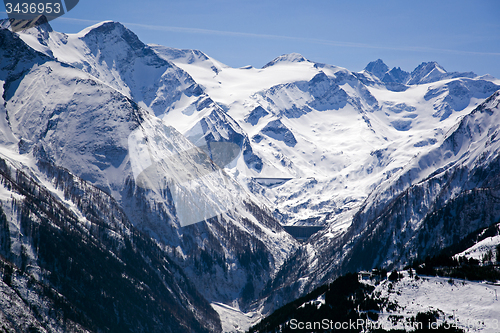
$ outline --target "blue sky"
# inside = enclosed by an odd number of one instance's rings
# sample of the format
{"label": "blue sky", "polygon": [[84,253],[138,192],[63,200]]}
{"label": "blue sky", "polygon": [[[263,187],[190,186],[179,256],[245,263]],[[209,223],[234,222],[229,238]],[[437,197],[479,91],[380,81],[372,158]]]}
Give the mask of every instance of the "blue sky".
{"label": "blue sky", "polygon": [[410,71],[423,61],[436,61],[449,71],[473,71],[480,75],[488,73],[500,78],[500,0],[411,1],[399,0],[372,1],[298,0],[251,1],[243,0],[144,0],[140,1],[118,0],[80,0],[79,4],[66,15],[51,22],[54,30],[70,33],[77,32],[94,23],[105,20],[120,21],[137,34],[142,41],[180,48],[198,49],[226,64],[235,67],[250,65],[261,67],[274,58],[285,53],[298,52],[310,60],[344,67],[353,71],[361,71],[368,62],[380,58],[390,67],[395,66]]}

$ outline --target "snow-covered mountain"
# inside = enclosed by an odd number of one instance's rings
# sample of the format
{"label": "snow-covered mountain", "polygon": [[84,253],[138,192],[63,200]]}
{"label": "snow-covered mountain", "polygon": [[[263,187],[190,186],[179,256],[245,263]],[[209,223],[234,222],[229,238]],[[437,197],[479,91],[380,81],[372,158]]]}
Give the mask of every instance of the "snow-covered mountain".
{"label": "snow-covered mountain", "polygon": [[[79,68],[77,61],[69,63],[55,57],[57,48],[40,53],[29,46],[17,35],[4,28],[2,32],[2,111],[4,115],[2,123],[3,155],[14,154],[35,176],[39,171],[36,165],[37,161],[63,167],[76,176],[109,194],[116,200],[134,227],[152,237],[197,287],[198,292],[207,300],[223,302],[244,308],[254,299],[255,290],[260,290],[289,252],[297,246],[297,242],[283,230],[267,209],[261,205],[222,168],[239,156],[248,161],[252,156],[244,136],[233,121],[200,90],[192,103],[199,120],[190,125],[191,135],[187,138],[153,113],[149,107],[134,101],[135,95],[126,93],[127,81],[114,66],[106,73],[106,60],[94,62],[102,67],[98,70],[91,66]],[[131,53],[129,60],[154,68],[160,63],[167,76],[173,71],[189,80],[189,75],[174,65],[157,57],[158,63],[147,63],[149,47],[143,44],[143,52]],[[96,32],[92,29],[76,36],[68,36],[52,32],[46,25],[49,46],[53,33],[56,38],[67,39],[65,54],[75,53],[83,38]],[[116,23],[103,23],[94,29],[108,28],[98,36],[117,40],[130,38],[131,32]],[[193,97],[191,85],[185,87],[160,79],[162,91],[170,98],[180,89],[182,98]],[[32,35],[41,32],[41,26],[21,36],[38,47],[40,43],[31,39]],[[117,57],[123,56],[120,52],[125,46],[116,47]],[[105,81],[110,73],[117,75],[109,82]],[[148,82],[141,82],[147,88]]]}
{"label": "snow-covered mountain", "polygon": [[[99,200],[112,200],[127,228],[154,242],[150,245],[176,267],[162,272],[168,279],[167,289],[183,288],[180,282],[185,276],[194,289],[173,303],[181,309],[202,308],[205,314],[194,321],[214,332],[220,330],[219,318],[205,306],[210,302],[223,318],[240,310],[264,314],[344,272],[381,266],[397,267],[412,259],[453,244],[471,232],[499,221],[499,208],[494,198],[498,189],[498,108],[500,81],[489,76],[479,77],[472,73],[448,73],[436,62],[423,63],[410,73],[386,65],[379,59],[360,72],[311,61],[299,54],[281,55],[259,70],[253,67],[231,68],[198,50],[182,50],[142,43],[135,34],[118,22],[102,22],[73,35],[54,32],[47,22],[18,34],[10,31],[8,21],[0,22],[0,85],[2,89],[0,108],[0,155],[13,170],[21,170],[65,207],[74,207],[73,225],[85,224],[89,213],[78,206],[81,199],[61,196],[62,187],[44,169],[60,169],[83,184],[82,196],[100,194]],[[302,245],[284,231],[282,225],[323,226],[322,230]],[[18,214],[5,208],[13,203],[7,191],[2,204],[11,231]],[[38,249],[32,257],[33,265],[51,271],[37,262]],[[11,195],[26,205],[27,198],[17,192]],[[93,331],[93,327],[76,320],[74,324]],[[6,257],[9,265],[21,264]]]}
{"label": "snow-covered mountain", "polygon": [[380,59],[378,60],[371,62],[365,67],[364,71],[374,75],[383,82],[389,84],[396,83],[406,85],[413,85],[429,83],[440,81],[445,79],[458,78],[460,77],[465,78],[474,78],[478,76],[472,72],[448,72],[436,62],[424,62],[418,66],[410,73],[402,70],[398,66],[391,69]]}
{"label": "snow-covered mountain", "polygon": [[498,199],[500,146],[497,139],[500,121],[500,92],[497,91],[449,130],[442,142],[426,152],[416,156],[405,166],[375,188],[354,215],[351,223],[344,233],[334,224],[314,235],[307,246],[299,249],[282,268],[268,289],[271,302],[282,302],[282,290],[297,291],[297,296],[313,287],[331,280],[340,273],[378,267],[397,268],[415,259],[437,254],[439,250],[457,243],[474,231],[497,223],[500,219],[500,203]]}
{"label": "snow-covered mountain", "polygon": [[[398,91],[394,91],[392,84],[387,84],[368,71],[354,73],[342,68],[308,61],[298,54],[280,56],[262,69],[248,68],[230,68],[197,51],[197,60],[186,61],[175,52],[160,48],[155,48],[159,55],[173,62],[188,72],[223,109],[236,120],[252,140],[252,150],[262,161],[262,170],[237,167],[239,182],[246,183],[253,192],[277,206],[276,217],[286,224],[331,224],[350,219],[352,208],[358,207],[379,182],[404,166],[414,156],[426,151],[441,140],[446,132],[462,116],[468,113],[479,103],[499,88],[498,81],[492,81],[474,76],[470,73],[451,73],[434,80],[423,78],[435,68],[422,63],[411,75],[411,81]],[[265,177],[292,178],[281,186],[270,189],[251,180]],[[381,70],[374,63],[366,67],[376,71],[386,70],[387,66],[380,61]]]}

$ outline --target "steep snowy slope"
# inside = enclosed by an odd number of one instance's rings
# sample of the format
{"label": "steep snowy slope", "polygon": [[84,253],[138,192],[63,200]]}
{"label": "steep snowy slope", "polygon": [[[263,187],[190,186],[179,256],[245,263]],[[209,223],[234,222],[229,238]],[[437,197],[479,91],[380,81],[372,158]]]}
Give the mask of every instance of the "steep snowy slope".
{"label": "steep snowy slope", "polygon": [[109,331],[132,332],[156,331],[169,332],[191,331],[198,332],[221,332],[219,317],[162,247],[133,226],[115,200],[105,193],[65,170],[42,160],[36,164],[29,158],[3,148],[0,154],[0,272],[2,279],[0,283],[1,295],[0,300],[2,329],[7,332],[96,332],[105,329]]}
{"label": "steep snowy slope", "polygon": [[[32,52],[45,61],[39,64],[33,60],[4,99],[4,104],[7,123],[3,125],[12,131],[11,138],[23,154],[61,166],[113,196],[118,202],[134,225],[157,240],[207,299],[243,307],[248,305],[284,259],[296,246],[296,242],[285,232],[267,209],[258,203],[221,168],[238,156],[243,160],[251,155],[245,145],[245,135],[236,133],[237,125],[205,95],[194,101],[203,115],[192,126],[190,141],[176,130],[111,85],[76,67],[35,52],[9,30],[1,31],[11,39],[5,49],[19,47],[16,58],[27,59]],[[14,66],[7,67],[0,80],[10,80],[18,68]],[[181,96],[190,95],[188,86]]]}
{"label": "steep snowy slope", "polygon": [[25,31],[19,35],[26,43],[36,50],[62,62],[73,66],[91,75],[114,88],[126,96],[135,100],[142,107],[153,111],[157,114],[163,113],[166,108],[184,94],[199,96],[202,92],[190,76],[170,63],[158,57],[151,49],[147,47],[129,30],[122,25],[114,22],[103,22],[85,29],[77,34],[65,34],[53,31],[48,23]]}
{"label": "steep snowy slope", "polygon": [[[498,80],[457,73],[444,74],[438,78],[428,74],[441,68],[436,64],[430,66],[423,64],[412,73],[415,82],[399,89],[371,77],[369,73],[353,73],[340,68],[303,61],[298,62],[288,61],[285,56],[263,69],[236,69],[221,67],[217,73],[209,69],[212,60],[206,56],[197,61],[178,63],[206,88],[207,92],[235,118],[252,139],[255,152],[263,159],[262,173],[246,176],[293,178],[282,184],[271,188],[250,182],[249,188],[278,206],[278,214],[284,223],[326,223],[329,228],[321,232],[289,259],[267,290],[280,289],[277,293],[271,293],[264,312],[294,295],[298,296],[342,271],[401,263],[416,255],[424,255],[455,242],[474,229],[494,222],[497,215],[494,200],[489,193],[479,191],[467,192],[457,202],[445,197],[438,200],[434,197],[423,200],[417,192],[412,197],[398,196],[410,184],[401,182],[383,197],[373,198],[368,194],[395,182],[412,159],[426,155],[426,161],[435,161],[429,154],[449,140],[447,133],[458,121],[499,88]],[[383,212],[387,209],[387,201],[399,199],[402,204],[393,209],[395,214],[404,214],[398,223],[376,227],[384,234],[376,233],[359,221],[371,220],[356,210],[369,204]],[[487,221],[467,216],[451,228],[449,212],[433,202],[443,200],[454,210],[475,195],[477,200],[468,205],[466,210],[488,206]],[[421,220],[429,221],[439,214],[450,222],[430,228]],[[429,173],[440,167],[436,162],[424,162],[409,173],[428,169]],[[457,191],[463,186],[471,190],[479,185],[470,183],[466,186],[463,181],[452,190]],[[369,246],[357,237],[372,239],[374,243]],[[278,74],[281,69],[296,77],[285,77]],[[405,207],[406,202],[416,207]],[[440,192],[436,187],[431,192]],[[352,221],[356,224],[348,229]],[[406,231],[400,236],[400,229]]]}
{"label": "steep snowy slope", "polygon": [[407,165],[381,184],[370,194],[352,220],[352,224],[343,235],[334,224],[314,235],[307,246],[300,249],[287,261],[269,288],[270,304],[287,300],[292,289],[298,296],[316,285],[323,283],[344,272],[381,267],[398,267],[418,257],[423,258],[457,242],[475,230],[486,227],[498,222],[500,218],[499,181],[500,144],[498,138],[500,119],[500,92],[496,92],[472,112],[461,119],[459,123],[447,133],[444,140],[434,148],[417,156]]}
{"label": "steep snowy slope", "polygon": [[[232,119],[204,93],[202,88],[185,72],[167,60],[161,58],[148,46],[142,43],[134,33],[118,22],[103,22],[85,29],[77,34],[67,35],[53,31],[48,23],[26,31],[19,36],[33,48],[57,60],[80,69],[132,99],[142,108],[162,117],[201,149],[215,161],[211,147],[211,142],[227,142],[236,144],[242,152],[241,156],[237,154],[239,160],[250,168],[259,169],[261,164],[260,160],[253,152],[246,135]],[[199,53],[193,53],[188,59],[196,57]],[[175,53],[175,58],[180,59],[179,54]]]}
{"label": "steep snowy slope", "polygon": [[[449,73],[436,63],[424,63],[409,74],[397,68],[390,70],[379,60],[359,74],[340,67],[312,62],[297,54],[281,55],[259,70],[251,67],[231,68],[198,51],[143,44],[130,30],[116,22],[103,22],[71,36],[53,31],[47,23],[19,34],[10,33],[7,22],[0,23],[0,78],[1,84],[0,123],[2,147],[15,154],[15,159],[28,161],[33,175],[43,172],[32,164],[41,161],[60,166],[112,196],[133,225],[154,239],[207,301],[224,303],[236,309],[267,311],[345,272],[380,265],[395,267],[410,259],[452,244],[473,230],[494,223],[498,218],[498,176],[497,95],[476,108],[500,87],[500,81],[490,77],[478,77],[471,73]],[[318,225],[326,227],[301,247],[279,224]]]}
{"label": "steep snowy slope", "polygon": [[[435,79],[424,80],[434,67],[423,64],[412,73],[412,85],[396,91],[367,71],[356,73],[334,66],[314,63],[296,54],[280,56],[261,69],[247,68],[234,69],[223,65],[199,51],[179,50],[154,46],[155,51],[162,57],[173,62],[188,72],[204,88],[206,92],[234,118],[252,141],[253,150],[262,160],[262,170],[250,170],[239,164],[232,173],[253,192],[277,207],[275,214],[285,224],[337,224],[341,229],[366,197],[379,183],[404,166],[414,156],[428,150],[442,139],[444,135],[458,119],[499,88],[498,83],[478,78],[470,79],[471,74],[450,73]],[[259,179],[268,177],[291,179],[279,186],[266,187],[253,180],[254,176]],[[382,61],[379,75],[388,69]]]}
{"label": "steep snowy slope", "polygon": [[[354,256],[375,246],[378,250],[374,256],[364,256],[363,261],[352,259],[350,266],[373,260],[372,265],[380,265],[384,263],[401,263],[418,254],[424,256],[440,248],[450,245],[474,230],[496,223],[500,217],[500,208],[497,196],[500,183],[498,175],[500,146],[497,139],[500,121],[500,92],[496,92],[472,112],[463,118],[457,126],[448,134],[440,146],[416,158],[397,174],[393,181],[383,184],[369,196],[366,203],[354,220],[353,230],[365,229],[361,234],[367,234],[356,249]],[[362,221],[369,222],[362,227],[358,223]],[[387,235],[386,239],[380,232]],[[381,247],[380,238],[384,243]]]}

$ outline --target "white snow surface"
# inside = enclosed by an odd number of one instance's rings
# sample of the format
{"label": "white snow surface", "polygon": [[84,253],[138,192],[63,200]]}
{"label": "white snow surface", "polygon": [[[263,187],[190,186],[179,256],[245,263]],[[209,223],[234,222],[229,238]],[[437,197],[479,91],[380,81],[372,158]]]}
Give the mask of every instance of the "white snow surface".
{"label": "white snow surface", "polygon": [[[333,66],[321,66],[309,61],[295,61],[301,57],[295,54],[279,57],[269,66],[262,69],[248,68],[229,68],[204,54],[191,61],[173,54],[171,49],[156,47],[155,51],[163,58],[171,61],[189,73],[195,81],[203,86],[206,93],[235,119],[252,140],[253,148],[257,155],[263,158],[264,166],[262,172],[237,167],[240,181],[245,183],[252,177],[271,177],[294,178],[281,186],[255,190],[264,202],[271,202],[284,216],[282,222],[288,224],[335,224],[345,220],[344,215],[357,208],[372,190],[382,181],[407,164],[413,157],[427,152],[442,141],[446,132],[462,117],[467,114],[492,92],[484,93],[487,83],[479,79],[459,78],[412,86],[401,92],[390,91],[379,85],[365,87],[348,70]],[[282,136],[269,136],[266,126],[278,119],[295,139],[297,144],[286,142]],[[261,106],[267,113],[251,124],[247,120],[252,111]],[[319,74],[325,74],[327,78],[308,89],[306,83]],[[458,85],[467,91],[467,96],[454,96],[451,88]],[[332,81],[338,82],[340,90],[335,96],[324,97],[333,86]],[[366,104],[370,93],[375,100],[375,104]],[[342,103],[343,93],[353,102]],[[440,67],[436,65],[432,71],[440,72]],[[182,116],[188,122],[185,110]],[[446,110],[442,105],[452,105]]]}
{"label": "white snow surface", "polygon": [[219,315],[222,323],[222,329],[224,333],[242,333],[246,332],[249,328],[257,323],[262,317],[258,312],[252,312],[244,313],[237,309],[225,304],[215,302],[210,304]]}
{"label": "white snow surface", "polygon": [[[200,147],[205,141],[194,143],[183,135],[188,130],[193,137],[201,127],[199,121],[215,115],[221,119],[219,126],[221,136],[228,135],[227,123],[237,130],[237,126],[197,85],[188,74],[173,64],[160,58],[120,24],[105,21],[78,34],[69,35],[61,34],[42,26],[20,34],[21,38],[32,47],[48,55],[52,60],[45,58],[43,63],[33,65],[20,81],[13,96],[0,104],[0,112],[8,111],[10,123],[6,123],[6,116],[0,124],[5,131],[0,138],[7,152],[11,149],[20,161],[28,160],[23,167],[36,175],[37,169],[30,153],[40,148],[56,164],[111,194],[121,205],[132,222],[140,229],[164,245],[207,300],[238,304],[242,288],[246,285],[248,276],[245,268],[241,266],[236,252],[245,246],[259,245],[269,262],[268,271],[254,279],[255,289],[260,289],[274,271],[297,246],[297,242],[272,221],[258,219],[248,211],[243,202],[250,202],[266,211],[270,211],[236,181],[231,173],[210,161]],[[212,271],[201,272],[193,266],[194,255],[215,250],[220,255],[222,264]],[[170,124],[163,119],[165,109],[172,107],[172,114],[182,113],[172,101],[187,101],[186,108],[194,108],[193,115],[183,128],[181,118]],[[141,203],[131,194],[134,190],[142,193]],[[241,164],[241,152],[235,161],[228,161],[233,166]],[[209,219],[195,228],[181,227]],[[172,181],[169,198],[164,181]],[[141,210],[146,205],[150,214],[146,217]],[[140,174],[151,166],[145,178],[140,178]],[[19,146],[23,147],[23,154],[19,154]],[[219,149],[214,144],[211,151]],[[162,177],[154,176],[157,171]]]}
{"label": "white snow surface", "polygon": [[[500,285],[493,285],[485,283],[438,277],[421,276],[419,280],[409,277],[405,272],[405,277],[397,282],[384,281],[376,287],[374,294],[380,293],[380,298],[386,298],[390,301],[397,304],[397,310],[393,311],[386,309],[381,312],[378,322],[386,329],[412,329],[404,324],[405,319],[414,316],[419,312],[426,312],[430,310],[437,310],[440,315],[438,325],[445,321],[469,332],[497,333],[500,329],[500,301],[497,296],[500,291]],[[395,326],[389,317],[397,315],[404,317]]]}
{"label": "white snow surface", "polygon": [[493,258],[495,258],[497,254],[496,248],[500,243],[500,235],[489,237],[477,243],[471,247],[455,255],[455,257],[461,257],[463,256],[468,258],[468,259],[472,258],[481,261],[485,255],[491,251]]}
{"label": "white snow surface", "polygon": [[[61,61],[81,69],[133,99],[185,135],[190,136],[196,128],[220,106],[235,123],[229,126],[240,128],[251,141],[253,151],[263,162],[262,170],[251,169],[243,161],[243,155],[226,169],[242,184],[248,186],[261,203],[277,207],[282,223],[289,224],[321,225],[344,224],[346,214],[350,215],[383,180],[389,178],[416,156],[427,152],[442,141],[445,135],[455,123],[491,94],[491,86],[495,80],[478,78],[456,78],[412,86],[401,92],[391,91],[380,85],[365,86],[357,77],[364,73],[354,73],[340,67],[317,64],[297,54],[282,55],[260,70],[252,67],[232,68],[197,50],[180,50],[157,45],[148,46],[157,56],[148,51],[137,51],[137,40],[127,37],[126,28],[113,22],[102,22],[73,35],[33,29],[21,36],[30,46]],[[250,184],[252,177],[294,178],[284,184],[271,188]],[[432,76],[444,74],[444,70],[437,63],[426,63],[422,71],[422,82],[432,81]],[[204,95],[200,97],[182,92],[194,83],[203,88]],[[256,107],[261,107],[268,113],[257,119],[255,125],[247,120]],[[207,98],[217,104],[199,110],[198,104]],[[271,127],[279,120],[281,129]],[[96,31],[113,31],[100,35]],[[218,130],[224,132],[220,125],[216,125]]]}

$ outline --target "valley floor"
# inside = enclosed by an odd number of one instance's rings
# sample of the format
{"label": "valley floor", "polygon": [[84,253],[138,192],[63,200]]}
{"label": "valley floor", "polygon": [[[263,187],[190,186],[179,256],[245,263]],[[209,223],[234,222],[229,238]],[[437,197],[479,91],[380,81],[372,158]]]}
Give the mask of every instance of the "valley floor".
{"label": "valley floor", "polygon": [[262,317],[259,313],[255,312],[244,313],[237,309],[221,303],[215,302],[211,304],[213,309],[219,314],[221,320],[223,332],[235,332],[233,333],[245,332],[252,326],[256,324]]}

